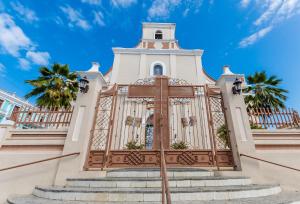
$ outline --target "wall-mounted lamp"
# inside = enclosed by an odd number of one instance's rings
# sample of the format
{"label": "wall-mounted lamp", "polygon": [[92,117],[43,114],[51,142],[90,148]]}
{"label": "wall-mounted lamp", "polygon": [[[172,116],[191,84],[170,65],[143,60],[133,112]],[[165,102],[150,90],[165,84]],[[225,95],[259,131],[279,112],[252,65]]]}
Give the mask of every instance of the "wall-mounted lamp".
{"label": "wall-mounted lamp", "polygon": [[79,88],[81,93],[87,93],[89,89],[89,84],[88,86],[89,82],[90,81],[88,81],[86,76],[83,76],[85,77],[79,79]]}
{"label": "wall-mounted lamp", "polygon": [[242,83],[243,83],[241,79],[236,78],[233,84],[232,91],[232,92],[234,95],[241,94],[242,90]]}

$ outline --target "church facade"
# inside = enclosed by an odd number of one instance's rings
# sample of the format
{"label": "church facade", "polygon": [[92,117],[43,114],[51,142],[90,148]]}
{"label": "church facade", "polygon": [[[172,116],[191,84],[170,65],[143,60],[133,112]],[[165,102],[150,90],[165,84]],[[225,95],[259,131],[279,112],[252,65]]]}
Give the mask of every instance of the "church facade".
{"label": "church facade", "polygon": [[201,57],[204,51],[199,49],[191,50],[181,49],[175,37],[175,24],[165,23],[143,23],[141,42],[134,48],[113,48],[115,58],[112,67],[105,76],[108,86],[101,91],[97,103],[97,112],[91,135],[91,140],[86,165],[86,169],[98,167],[151,167],[160,165],[160,148],[162,141],[166,152],[167,166],[222,166],[233,167],[234,163],[230,146],[229,137],[220,89],[216,88],[216,81],[207,75],[203,69]]}
{"label": "church facade", "polygon": [[152,77],[158,74],[170,77],[171,78],[179,78],[196,85],[211,84],[216,82],[206,74],[202,66],[202,58],[203,50],[199,49],[190,50],[182,49],[175,37],[175,24],[167,23],[143,23],[143,26],[141,40],[135,48],[113,48],[114,56],[114,60],[112,68],[106,76],[106,79],[112,84],[116,83],[121,84],[128,84],[133,83],[139,79],[142,79]]}
{"label": "church facade", "polygon": [[[250,116],[247,111],[243,95],[239,93],[245,75],[232,73],[227,65],[223,67],[224,73],[216,80],[210,77],[205,71],[202,65],[202,49],[189,50],[181,48],[175,36],[175,23],[143,23],[141,39],[134,48],[113,48],[114,56],[112,66],[106,74],[99,72],[99,63],[93,63],[91,68],[77,73],[81,76],[80,89],[73,107],[69,110],[44,110],[33,107],[19,108],[13,118],[14,124],[0,125],[0,202],[17,203],[55,203],[59,202],[63,203],[92,202],[114,202],[118,203],[151,202],[177,201],[220,200],[227,203],[232,199],[252,199],[253,203],[264,203],[263,195],[272,200],[275,195],[274,201],[290,203],[292,199],[284,195],[280,201],[280,190],[292,191],[299,190],[299,174],[290,171],[300,171],[300,145],[299,116],[284,110],[282,114],[263,113],[260,109]],[[252,130],[250,124],[260,125],[260,129]],[[275,121],[278,116],[286,118],[279,123]],[[271,185],[252,185],[252,181],[257,184],[273,184]],[[9,197],[14,194],[21,194],[23,196]],[[277,129],[268,128],[275,124]]]}

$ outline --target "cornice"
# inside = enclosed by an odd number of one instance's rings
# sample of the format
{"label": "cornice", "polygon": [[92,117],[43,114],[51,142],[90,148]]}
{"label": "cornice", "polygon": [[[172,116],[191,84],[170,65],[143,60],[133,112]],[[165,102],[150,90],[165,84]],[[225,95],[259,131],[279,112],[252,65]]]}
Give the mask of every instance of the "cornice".
{"label": "cornice", "polygon": [[134,48],[123,48],[115,47],[117,48],[113,48],[114,55],[115,54],[141,54],[166,55],[172,55],[170,54],[178,55],[197,56],[202,56],[203,52],[203,50],[199,49],[188,50],[182,49],[177,49],[179,50],[173,49],[152,49]]}
{"label": "cornice", "polygon": [[149,23],[146,22],[142,23],[144,28],[175,28],[176,26],[176,24],[174,23]]}

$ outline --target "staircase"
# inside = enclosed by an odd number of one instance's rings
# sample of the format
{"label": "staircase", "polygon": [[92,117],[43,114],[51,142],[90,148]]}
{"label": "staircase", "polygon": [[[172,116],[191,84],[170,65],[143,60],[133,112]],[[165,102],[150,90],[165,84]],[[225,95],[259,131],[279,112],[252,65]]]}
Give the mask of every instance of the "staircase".
{"label": "staircase", "polygon": [[[117,204],[124,203],[150,203],[157,204],[161,203],[161,182],[159,169],[118,169],[107,171],[106,177],[96,178],[73,178],[67,179],[67,186],[51,186],[45,187],[37,186],[34,190],[32,195],[28,196],[14,196],[8,199],[6,203],[13,204],[87,204],[96,204],[113,203]],[[172,203],[178,203],[217,204],[226,203],[231,204],[250,203],[257,204],[261,203],[278,204],[300,204],[295,200],[300,200],[300,194],[293,192],[286,192],[282,193],[279,185],[256,185],[252,183],[250,178],[242,177],[229,177],[215,176],[213,172],[192,168],[178,168],[176,169],[168,169],[169,184],[171,193]]]}

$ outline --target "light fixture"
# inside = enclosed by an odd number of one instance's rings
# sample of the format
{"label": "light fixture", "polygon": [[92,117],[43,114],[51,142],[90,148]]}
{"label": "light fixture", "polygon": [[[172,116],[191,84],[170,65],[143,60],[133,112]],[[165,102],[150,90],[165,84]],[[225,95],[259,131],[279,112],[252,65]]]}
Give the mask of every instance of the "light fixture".
{"label": "light fixture", "polygon": [[79,79],[79,88],[81,93],[87,93],[89,89],[89,84],[88,86],[89,82],[90,81],[88,81],[86,76],[83,76],[85,77]]}
{"label": "light fixture", "polygon": [[233,84],[232,91],[232,92],[234,95],[241,94],[242,90],[242,83],[243,83],[241,79],[236,78]]}

